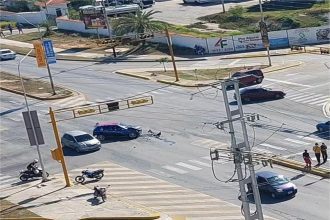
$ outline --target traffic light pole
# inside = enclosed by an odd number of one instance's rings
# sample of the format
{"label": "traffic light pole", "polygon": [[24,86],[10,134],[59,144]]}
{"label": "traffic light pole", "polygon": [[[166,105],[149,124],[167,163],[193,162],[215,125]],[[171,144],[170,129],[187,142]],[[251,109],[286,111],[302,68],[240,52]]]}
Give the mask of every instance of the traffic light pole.
{"label": "traffic light pole", "polygon": [[[229,125],[230,132],[231,138],[231,150],[234,156],[235,170],[236,168],[240,188],[241,198],[243,209],[243,214],[246,220],[250,220],[254,219],[263,220],[263,216],[260,197],[257,183],[253,164],[252,163],[252,157],[251,150],[249,145],[247,132],[244,117],[242,105],[241,98],[239,94],[239,85],[237,80],[228,80],[221,83],[222,91],[228,120],[226,121]],[[228,97],[226,87],[234,85],[237,101],[238,108],[233,110],[230,109]],[[256,211],[251,215],[250,207],[245,185],[247,184],[251,184],[255,203],[256,207]],[[233,124],[236,121],[240,121],[243,134],[244,142],[236,144],[235,132]],[[243,178],[242,163],[248,166],[250,174],[250,178]],[[246,152],[248,152],[247,159],[246,158]],[[233,116],[237,116],[234,119]]]}

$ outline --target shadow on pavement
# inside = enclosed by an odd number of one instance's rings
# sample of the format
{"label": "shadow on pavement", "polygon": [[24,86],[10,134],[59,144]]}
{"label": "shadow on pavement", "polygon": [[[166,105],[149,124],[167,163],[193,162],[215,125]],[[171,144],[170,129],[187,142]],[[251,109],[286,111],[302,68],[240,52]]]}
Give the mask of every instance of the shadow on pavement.
{"label": "shadow on pavement", "polygon": [[[278,198],[273,198],[270,196],[271,195],[263,192],[260,192],[261,203],[264,204],[272,204],[285,202],[294,198],[296,196],[290,196]],[[254,204],[255,203],[253,195],[252,194],[248,196],[249,201]]]}
{"label": "shadow on pavement", "polygon": [[312,133],[320,138],[327,140],[330,140],[330,131],[322,132],[314,131],[316,132]]}
{"label": "shadow on pavement", "polygon": [[65,147],[64,149],[63,147],[63,152],[64,156],[79,156],[88,154],[93,153],[99,150],[90,151],[86,152],[77,152],[74,150],[70,148]]}
{"label": "shadow on pavement", "polygon": [[95,197],[87,199],[87,201],[91,203],[92,206],[101,205],[99,204],[105,203],[97,198],[93,198]]}

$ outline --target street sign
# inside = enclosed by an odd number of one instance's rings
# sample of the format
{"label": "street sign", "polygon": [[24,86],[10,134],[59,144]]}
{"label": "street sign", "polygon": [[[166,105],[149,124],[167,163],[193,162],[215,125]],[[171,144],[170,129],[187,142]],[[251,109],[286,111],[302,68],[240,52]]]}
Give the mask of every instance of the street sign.
{"label": "street sign", "polygon": [[263,43],[265,47],[269,47],[270,43],[269,44],[269,39],[268,35],[267,26],[265,22],[264,21],[260,21],[259,23],[261,36],[262,40]]}
{"label": "street sign", "polygon": [[43,39],[43,44],[48,64],[51,64],[56,63],[56,57],[53,47],[52,41],[48,39],[44,40]]}
{"label": "street sign", "polygon": [[149,96],[145,97],[139,98],[127,100],[128,106],[128,108],[131,108],[140,106],[153,104],[153,100],[152,96]]}
{"label": "street sign", "polygon": [[73,112],[74,118],[82,117],[92,115],[98,114],[102,113],[100,111],[99,105],[95,106],[91,106],[82,108],[73,109]]}
{"label": "street sign", "polygon": [[38,41],[34,41],[33,43],[35,51],[36,61],[37,61],[37,65],[39,68],[42,67],[46,67],[46,60],[44,51],[42,43],[39,39]]}
{"label": "street sign", "polygon": [[[34,111],[30,111],[31,118],[30,120],[29,112],[22,112],[24,121],[28,135],[29,141],[30,141],[30,145],[33,146],[37,144],[38,143],[38,145],[45,144],[42,133],[38,118],[37,113],[35,110]],[[35,137],[33,133],[33,129],[31,124],[31,120],[33,125],[36,137],[38,142],[37,141],[36,143]]]}

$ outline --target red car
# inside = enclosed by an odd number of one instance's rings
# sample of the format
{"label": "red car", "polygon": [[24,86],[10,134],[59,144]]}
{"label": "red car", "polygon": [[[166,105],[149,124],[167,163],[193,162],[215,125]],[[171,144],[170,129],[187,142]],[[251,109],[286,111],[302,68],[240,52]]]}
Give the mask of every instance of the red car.
{"label": "red car", "polygon": [[246,70],[242,70],[233,74],[231,77],[233,79],[237,79],[239,82],[239,87],[245,87],[257,84],[259,84],[263,81],[264,77],[263,72],[259,69],[248,69]]}
{"label": "red car", "polygon": [[[259,101],[267,100],[278,99],[284,98],[284,97],[286,94],[282,91],[274,91],[269,89],[261,88],[243,88],[245,89],[240,89],[240,94],[242,102]],[[234,99],[237,100],[236,94],[234,94]]]}

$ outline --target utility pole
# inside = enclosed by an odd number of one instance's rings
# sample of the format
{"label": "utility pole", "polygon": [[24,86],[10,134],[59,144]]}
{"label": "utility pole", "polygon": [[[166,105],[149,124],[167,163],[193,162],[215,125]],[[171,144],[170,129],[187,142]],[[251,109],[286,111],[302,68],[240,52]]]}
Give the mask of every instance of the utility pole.
{"label": "utility pole", "polygon": [[[270,51],[269,47],[270,45],[269,46],[268,34],[267,37],[268,43],[266,43],[265,47],[266,45],[268,59],[269,65],[269,66],[273,65],[271,64]],[[261,22],[264,23],[265,23],[264,18],[263,10],[261,0],[259,0],[259,4],[261,16]],[[265,30],[266,32],[267,34],[267,30]]]}
{"label": "utility pole", "polygon": [[[253,164],[252,163],[252,155],[248,140],[248,137],[244,117],[242,106],[241,98],[239,94],[239,85],[237,80],[227,80],[221,83],[223,96],[227,115],[228,120],[221,123],[228,123],[230,131],[231,139],[231,150],[233,154],[234,158],[235,168],[237,172],[241,196],[241,198],[245,220],[252,220],[254,219],[263,220],[263,216],[260,196],[257,183]],[[232,85],[234,85],[236,95],[237,99],[237,104],[238,108],[233,110],[230,109],[227,91],[226,88]],[[250,207],[245,185],[247,184],[251,184],[255,203],[256,207],[256,211],[251,215]],[[243,134],[244,141],[241,143],[237,143],[234,127],[234,121],[240,121]],[[249,168],[250,178],[243,177],[242,164],[243,163]],[[248,153],[246,156],[246,151]]]}
{"label": "utility pole", "polygon": [[104,0],[102,0],[103,10],[103,12],[105,19],[108,32],[109,38],[112,39],[111,27],[110,22],[109,22],[107,13]]}
{"label": "utility pole", "polygon": [[179,81],[178,73],[177,71],[174,55],[172,44],[171,38],[167,27],[166,26],[165,30],[167,38],[169,49],[169,50],[171,57],[173,65],[175,76],[176,80],[174,81]]}
{"label": "utility pole", "polygon": [[223,13],[227,12],[225,10],[224,0],[222,0],[222,5]]}

